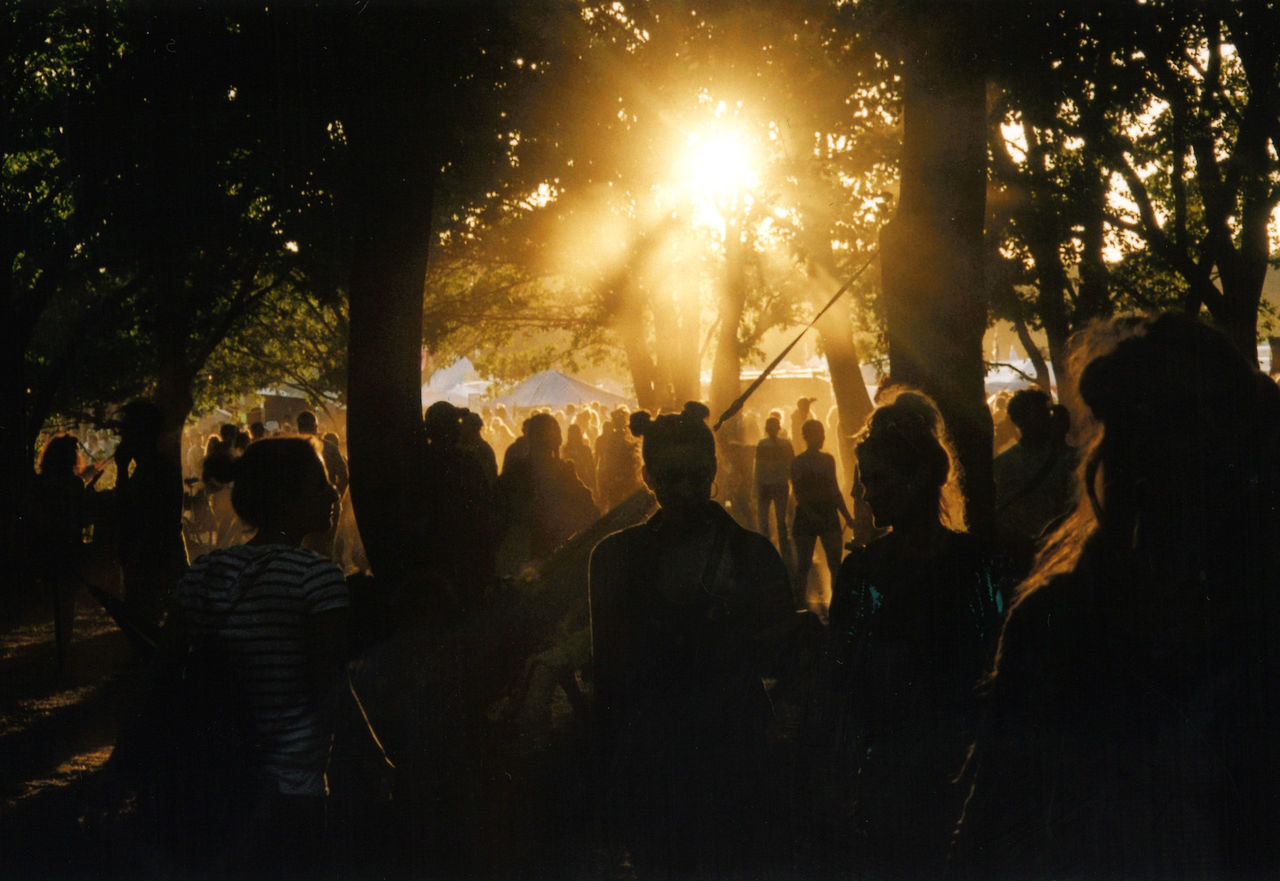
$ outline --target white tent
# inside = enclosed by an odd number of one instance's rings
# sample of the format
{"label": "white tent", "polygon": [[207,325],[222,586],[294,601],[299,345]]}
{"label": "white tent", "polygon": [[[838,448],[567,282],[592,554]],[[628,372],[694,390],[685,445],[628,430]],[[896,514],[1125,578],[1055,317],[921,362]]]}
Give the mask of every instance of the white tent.
{"label": "white tent", "polygon": [[490,403],[522,407],[559,407],[569,404],[581,405],[597,401],[610,407],[629,406],[633,403],[627,398],[597,387],[555,370],[547,370],[526,379],[505,395],[495,399]]}
{"label": "white tent", "polygon": [[426,384],[421,387],[421,404],[424,409],[431,404],[443,400],[460,407],[467,407],[477,402],[487,394],[490,385],[488,381],[480,379],[469,359],[462,358],[452,364],[433,373]]}

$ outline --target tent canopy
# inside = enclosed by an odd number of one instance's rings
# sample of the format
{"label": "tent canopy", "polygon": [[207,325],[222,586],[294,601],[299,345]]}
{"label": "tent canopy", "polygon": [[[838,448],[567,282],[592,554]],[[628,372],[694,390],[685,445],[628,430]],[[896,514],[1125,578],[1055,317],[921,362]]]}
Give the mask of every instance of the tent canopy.
{"label": "tent canopy", "polygon": [[555,370],[547,370],[529,377],[505,395],[494,399],[490,403],[522,407],[558,407],[570,404],[580,405],[597,401],[608,406],[630,406],[630,400]]}

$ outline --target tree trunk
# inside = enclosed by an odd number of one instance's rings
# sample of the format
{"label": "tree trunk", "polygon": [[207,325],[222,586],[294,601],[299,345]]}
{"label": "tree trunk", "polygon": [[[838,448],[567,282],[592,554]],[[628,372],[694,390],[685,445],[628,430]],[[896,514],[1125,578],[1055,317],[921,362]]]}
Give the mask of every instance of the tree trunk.
{"label": "tree trunk", "polygon": [[[726,223],[725,254],[726,258],[724,287],[719,312],[719,327],[713,364],[710,394],[712,419],[717,419],[740,394],[741,352],[739,330],[745,306],[746,286],[745,245],[740,224],[736,218]],[[721,435],[727,440],[736,441],[741,431],[741,419],[735,419],[725,424],[728,434]]]}
{"label": "tree trunk", "polygon": [[0,610],[7,617],[24,599],[20,594],[26,586],[25,569],[27,554],[23,552],[22,519],[23,500],[32,477],[33,452],[28,441],[25,377],[25,344],[17,339],[17,321],[4,321],[0,334],[0,404],[0,455],[5,473],[0,484],[0,564],[9,575],[6,588],[0,598]]}
{"label": "tree trunk", "polygon": [[641,292],[633,281],[624,277],[619,282],[621,289],[613,293],[612,299],[618,304],[615,319],[615,330],[621,340],[639,407],[648,410],[656,410],[660,405],[662,391],[655,359],[650,353],[644,319],[644,305]]}
{"label": "tree trunk", "polygon": [[882,277],[892,378],[921,389],[936,400],[959,456],[970,528],[979,535],[990,535],[993,512],[991,473],[992,421],[985,403],[982,341],[987,319],[980,299],[986,178],[985,87],[983,77],[956,34],[965,32],[978,10],[967,5],[929,4],[930,22],[919,21],[915,57],[909,60],[905,81],[901,196],[897,214],[881,233]]}
{"label": "tree trunk", "polygon": [[846,480],[851,479],[856,462],[853,450],[852,438],[864,425],[873,408],[873,404],[863,381],[860,358],[853,340],[852,325],[852,310],[846,295],[836,302],[817,324],[831,379],[832,390],[839,416],[839,435],[837,445]]}
{"label": "tree trunk", "polygon": [[1043,354],[1035,342],[1024,320],[1021,315],[1016,315],[1013,322],[1016,336],[1026,352],[1035,372],[1035,383],[1047,392],[1051,391],[1051,379],[1049,369]]}
{"label": "tree trunk", "polygon": [[422,521],[425,481],[422,474],[419,368],[424,293],[432,201],[433,94],[421,80],[430,59],[414,55],[430,48],[416,44],[410,28],[397,28],[393,16],[371,12],[361,22],[345,120],[353,172],[348,215],[353,229],[349,300],[348,439],[352,503],[373,573],[395,585],[413,571],[425,571],[431,561],[419,559],[422,529],[431,527]]}

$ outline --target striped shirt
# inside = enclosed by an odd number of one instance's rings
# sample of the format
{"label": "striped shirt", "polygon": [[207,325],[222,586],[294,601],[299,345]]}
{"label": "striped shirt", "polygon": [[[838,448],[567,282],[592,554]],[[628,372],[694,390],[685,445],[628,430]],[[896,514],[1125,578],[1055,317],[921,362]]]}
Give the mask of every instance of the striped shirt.
{"label": "striped shirt", "polygon": [[284,794],[325,795],[325,772],[331,735],[323,729],[311,684],[308,653],[309,617],[349,606],[349,594],[341,571],[329,560],[309,551],[284,545],[243,545],[212,552],[196,560],[181,581],[175,596],[175,608],[193,638],[215,636],[233,666],[237,682],[244,690],[246,711],[253,728],[255,762]]}

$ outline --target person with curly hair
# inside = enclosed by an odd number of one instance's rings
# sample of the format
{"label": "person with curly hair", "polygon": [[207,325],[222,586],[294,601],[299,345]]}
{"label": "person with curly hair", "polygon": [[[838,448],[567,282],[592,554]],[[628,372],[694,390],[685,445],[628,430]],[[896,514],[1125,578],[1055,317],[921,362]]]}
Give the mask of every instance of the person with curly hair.
{"label": "person with curly hair", "polygon": [[1000,586],[1005,575],[983,543],[965,531],[954,455],[934,402],[919,392],[902,391],[872,413],[857,442],[858,479],[877,525],[888,533],[849,554],[838,570],[830,610],[830,689],[832,730],[837,732],[832,768],[835,785],[849,787],[841,817],[850,825],[855,856],[869,872],[907,873],[906,877],[925,877],[944,868],[947,840],[964,793],[951,782],[963,764],[976,719],[975,685],[990,664],[1002,609]]}

